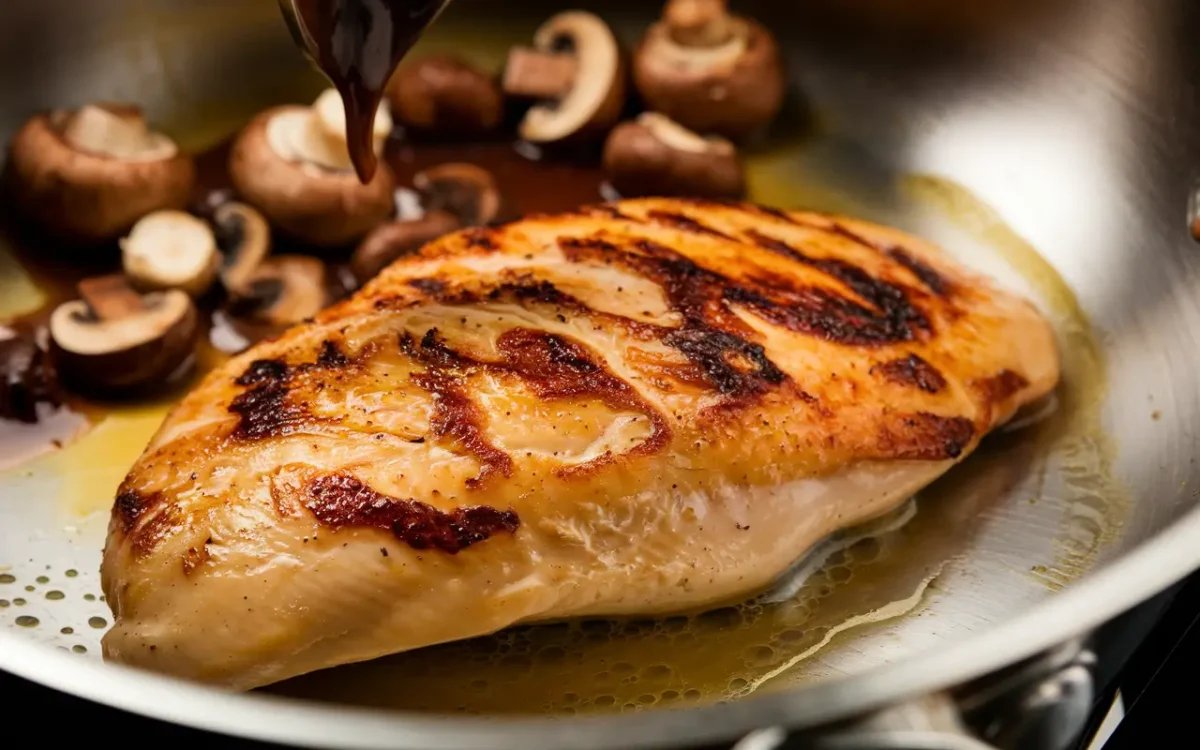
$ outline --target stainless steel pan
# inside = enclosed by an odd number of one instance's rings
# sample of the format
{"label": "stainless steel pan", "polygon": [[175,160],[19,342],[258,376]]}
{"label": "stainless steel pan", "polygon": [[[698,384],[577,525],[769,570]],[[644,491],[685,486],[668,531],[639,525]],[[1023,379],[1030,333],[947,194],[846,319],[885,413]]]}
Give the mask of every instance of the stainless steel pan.
{"label": "stainless steel pan", "polygon": [[[755,167],[755,187],[794,204],[853,211],[923,233],[1034,296],[1060,328],[1068,380],[1054,415],[1021,433],[1001,437],[921,498],[912,524],[884,538],[887,565],[834,587],[812,607],[820,649],[774,653],[773,678],[728,689],[739,700],[691,708],[561,720],[507,714],[464,718],[396,710],[354,688],[401,680],[416,661],[400,659],[291,686],[282,695],[231,695],[105,665],[95,655],[107,608],[95,598],[104,517],[79,518],[60,499],[85,487],[103,500],[113,472],[95,452],[0,474],[0,563],[11,582],[0,585],[0,667],[67,692],[159,718],[228,733],[308,746],[357,748],[656,747],[744,739],[739,747],[939,748],[1056,747],[1077,728],[1090,696],[1088,634],[1200,566],[1197,435],[1200,418],[1200,251],[1189,237],[1187,208],[1200,155],[1198,111],[1200,8],[1187,0],[1078,0],[960,3],[809,0],[799,4],[736,4],[769,20],[785,41],[799,103],[787,133],[797,141]],[[8,134],[33,110],[100,98],[141,100],[153,117],[200,147],[264,105],[304,96],[311,83],[271,0],[35,0],[9,0],[0,10],[0,133]],[[459,0],[439,23],[426,46],[458,47],[488,62],[505,43],[524,39],[555,3],[506,4]],[[591,3],[633,39],[649,17],[648,3]],[[718,658],[728,640],[714,627],[696,645]],[[376,705],[351,707],[314,699],[340,683],[339,700]],[[15,269],[2,268],[0,294],[15,294]],[[38,628],[17,625],[17,617],[38,619]]]}

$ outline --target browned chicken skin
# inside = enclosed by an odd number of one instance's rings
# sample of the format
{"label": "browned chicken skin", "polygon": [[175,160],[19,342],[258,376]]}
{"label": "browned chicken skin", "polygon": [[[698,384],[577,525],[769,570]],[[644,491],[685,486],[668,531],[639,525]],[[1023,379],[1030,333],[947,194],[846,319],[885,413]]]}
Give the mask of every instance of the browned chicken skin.
{"label": "browned chicken skin", "polygon": [[1054,387],[1060,375],[1052,331],[1031,305],[969,272],[926,243],[896,231],[846,218],[701,201],[646,198],[453,234],[391,267],[352,299],[223,365],[176,407],[119,489],[103,565],[103,584],[117,621],[104,642],[107,658],[243,690],[325,667],[500,630],[515,623],[585,615],[647,615],[701,607],[759,590],[830,532],[887,512],[971,452],[984,434]]}

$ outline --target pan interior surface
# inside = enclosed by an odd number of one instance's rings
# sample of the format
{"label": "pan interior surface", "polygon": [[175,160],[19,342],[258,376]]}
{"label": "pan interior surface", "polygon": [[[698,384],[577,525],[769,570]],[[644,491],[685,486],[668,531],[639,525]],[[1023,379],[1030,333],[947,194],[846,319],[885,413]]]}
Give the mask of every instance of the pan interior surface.
{"label": "pan interior surface", "polygon": [[[1183,29],[1198,29],[1196,10],[1180,2],[1047,3],[1037,17],[943,20],[964,25],[953,34],[911,18],[913,46],[878,44],[880,32],[811,0],[802,7],[837,34],[778,20],[795,82],[792,105],[772,143],[751,161],[751,198],[768,204],[843,212],[918,233],[1033,299],[1056,327],[1064,366],[1064,386],[1029,422],[991,436],[978,453],[919,495],[911,521],[837,549],[784,603],[736,603],[715,611],[652,621],[589,621],[523,628],[300,678],[270,689],[284,697],[407,711],[493,715],[610,713],[711,703],[795,689],[812,691],[962,642],[1036,612],[1050,598],[1073,595],[1081,606],[1109,606],[1088,579],[1177,523],[1195,508],[1195,438],[1189,427],[1200,414],[1195,378],[1200,314],[1193,301],[1197,263],[1183,216],[1192,181],[1186,165],[1200,163],[1200,135],[1182,131],[1197,112],[1194,99],[1181,100],[1194,60]],[[89,78],[46,69],[22,78],[11,52],[0,53],[0,87],[10,105],[0,119],[6,135],[33,109],[98,98],[141,100],[188,145],[212,144],[258,109],[285,99],[303,100],[320,84],[304,67],[271,3],[145,3],[107,0],[69,14],[52,2],[15,2],[0,18],[49,19],[56,10],[74,21],[36,24],[44,49],[76,48],[62,69],[95,71]],[[163,414],[164,404],[117,410],[78,444],[0,474],[0,669],[9,644],[71,652],[80,662],[99,659],[99,638],[112,619],[98,589],[98,565],[112,492]],[[417,52],[465,48],[476,62],[493,67],[556,6],[540,2],[506,15],[485,3],[458,0]],[[0,251],[0,317],[37,303],[38,278],[24,278]],[[632,42],[647,20],[637,4],[594,4]],[[796,11],[766,3],[745,3],[746,12],[783,20]],[[113,32],[85,43],[88,23]],[[223,71],[234,65],[251,73],[232,83]],[[111,669],[112,689],[120,693],[126,673]],[[1180,576],[1199,561],[1171,559]],[[958,43],[917,45],[921,34]]]}

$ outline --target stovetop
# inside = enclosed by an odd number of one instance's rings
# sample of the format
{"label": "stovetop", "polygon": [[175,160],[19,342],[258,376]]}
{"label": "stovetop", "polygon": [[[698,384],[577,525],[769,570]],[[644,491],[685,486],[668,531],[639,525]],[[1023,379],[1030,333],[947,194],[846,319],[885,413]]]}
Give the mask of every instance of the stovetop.
{"label": "stovetop", "polygon": [[[1171,736],[1178,738],[1193,736],[1196,690],[1179,687],[1194,684],[1194,672],[1200,661],[1200,573],[1111,623],[1097,638],[1097,696],[1090,725],[1073,750],[1141,750],[1146,747],[1193,747],[1195,740],[1159,744],[1153,738]],[[99,727],[119,737],[137,737],[140,743],[159,741],[187,747],[213,744],[227,750],[277,750],[283,746],[226,738],[139,717],[84,701],[0,672],[0,691],[11,716],[37,715],[82,726]],[[1112,725],[1115,716],[1121,717],[1114,731]]]}

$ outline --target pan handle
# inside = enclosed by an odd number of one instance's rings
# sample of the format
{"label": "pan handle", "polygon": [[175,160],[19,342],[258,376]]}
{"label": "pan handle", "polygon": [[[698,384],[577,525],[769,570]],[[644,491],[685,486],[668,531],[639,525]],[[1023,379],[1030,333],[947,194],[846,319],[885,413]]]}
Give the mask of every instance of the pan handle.
{"label": "pan handle", "polygon": [[1064,750],[1084,727],[1092,707],[1094,692],[1092,672],[1096,658],[1082,640],[1073,640],[1055,649],[951,691],[927,696],[881,710],[864,718],[821,729],[790,734],[781,727],[762,729],[743,738],[732,750]]}

